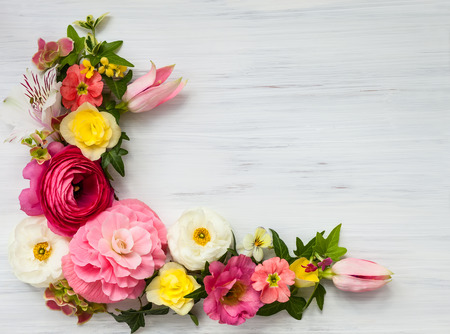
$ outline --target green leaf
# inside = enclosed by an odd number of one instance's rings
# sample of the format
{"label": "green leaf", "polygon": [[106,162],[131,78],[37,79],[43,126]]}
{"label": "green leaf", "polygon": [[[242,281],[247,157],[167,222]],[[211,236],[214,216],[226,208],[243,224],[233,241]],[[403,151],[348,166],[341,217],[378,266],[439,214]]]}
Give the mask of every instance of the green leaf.
{"label": "green leaf", "polygon": [[88,23],[84,21],[79,20],[75,21],[72,23],[80,27],[85,29],[90,30],[92,29],[92,26]]}
{"label": "green leaf", "polygon": [[327,243],[323,236],[323,235],[318,232],[317,231],[316,238],[316,242],[314,248],[315,252],[316,252],[324,257],[327,251]]}
{"label": "green leaf", "polygon": [[66,65],[66,64],[70,66],[74,65],[77,61],[78,59],[78,55],[75,53],[70,52],[67,56],[62,58],[60,62],[60,66],[62,67]]}
{"label": "green leaf", "polygon": [[105,112],[107,112],[111,114],[115,117],[117,123],[119,123],[120,119],[120,111],[119,111],[116,109],[106,109]]}
{"label": "green leaf", "polygon": [[287,246],[284,242],[279,236],[275,230],[269,229],[272,233],[273,243],[274,250],[276,255],[281,258],[284,259],[289,262],[293,259],[292,258],[289,254],[289,251]]}
{"label": "green leaf", "polygon": [[103,42],[103,44],[101,50],[102,55],[104,53],[112,52],[119,48],[123,43],[123,41],[119,40],[120,41],[109,42],[111,43]]}
{"label": "green leaf", "polygon": [[104,42],[100,43],[97,43],[94,48],[92,52],[92,53],[94,56],[98,54]]}
{"label": "green leaf", "polygon": [[110,152],[106,152],[101,155],[101,165],[103,169],[106,169],[107,167],[111,162],[111,157],[109,153]]}
{"label": "green leaf", "polygon": [[188,313],[191,319],[197,327],[198,325],[199,327],[199,322],[197,316],[194,314],[190,312]]}
{"label": "green leaf", "polygon": [[87,52],[91,54],[93,54],[93,51],[96,45],[95,39],[91,33],[88,33],[86,38],[85,41],[85,47]]}
{"label": "green leaf", "polygon": [[189,294],[185,295],[184,298],[188,298],[197,299],[205,298],[209,295],[206,292],[205,288],[206,287],[202,286],[201,287],[197,289]]}
{"label": "green leaf", "polygon": [[145,327],[145,322],[144,315],[143,313],[139,313],[129,312],[133,310],[129,310],[127,311],[121,311],[121,314],[117,315],[110,313],[108,314],[112,315],[117,322],[126,322],[129,327],[132,333],[136,332],[139,328],[144,327]]}
{"label": "green leaf", "polygon": [[328,247],[337,246],[338,246],[340,235],[340,231],[342,224],[339,224],[332,230],[326,239],[328,246]]}
{"label": "green leaf", "polygon": [[110,163],[117,172],[123,177],[125,176],[125,172],[124,165],[123,161],[120,155],[119,155],[113,150],[112,150],[108,152],[111,157],[111,159]]}
{"label": "green leaf", "polygon": [[296,250],[294,250],[294,254],[299,257],[300,257],[301,254],[305,247],[301,239],[297,237],[296,240]]}
{"label": "green leaf", "polygon": [[304,306],[303,310],[307,310],[306,309],[311,303],[314,298],[315,298],[318,306],[321,311],[323,308],[324,303],[324,299],[326,292],[325,288],[319,283],[317,283],[314,290],[305,306]]}
{"label": "green leaf", "polygon": [[109,12],[102,14],[101,16],[97,18],[93,24],[93,27],[96,28],[103,20],[109,13]]}
{"label": "green leaf", "polygon": [[256,314],[260,316],[269,316],[277,313],[285,309],[286,307],[286,303],[281,303],[277,301],[274,302],[270,304],[267,304],[261,307]]}
{"label": "green leaf", "polygon": [[[306,244],[301,253],[301,254],[297,255],[300,257],[304,257],[309,259],[312,255],[314,251],[313,249],[316,242],[316,237],[314,237]],[[320,234],[322,235],[326,232],[324,231],[323,230]]]}
{"label": "green leaf", "polygon": [[306,300],[304,298],[297,296],[291,296],[288,302],[286,302],[286,309],[289,314],[294,318],[298,320],[301,320],[303,311],[306,304]]}
{"label": "green leaf", "polygon": [[347,250],[346,248],[337,246],[333,246],[333,247],[327,249],[327,251],[326,256],[331,258],[334,261],[339,261],[342,256],[346,254]]}
{"label": "green leaf", "polygon": [[164,307],[160,308],[151,308],[153,309],[143,311],[144,314],[147,315],[163,315],[168,314],[169,310],[169,307]]}
{"label": "green leaf", "polygon": [[131,69],[125,76],[125,77],[119,80],[115,80],[105,75],[103,75],[103,79],[110,89],[118,99],[121,99],[122,97],[125,93],[127,89],[127,85],[130,80],[131,80],[132,76],[133,75]]}
{"label": "green leaf", "polygon": [[102,53],[102,56],[108,58],[110,64],[121,65],[129,67],[134,67],[134,65],[128,61],[121,57],[111,51],[106,52]]}
{"label": "green leaf", "polygon": [[209,262],[207,261],[206,260],[204,268],[201,272],[202,277],[204,277],[210,275],[209,266]]}

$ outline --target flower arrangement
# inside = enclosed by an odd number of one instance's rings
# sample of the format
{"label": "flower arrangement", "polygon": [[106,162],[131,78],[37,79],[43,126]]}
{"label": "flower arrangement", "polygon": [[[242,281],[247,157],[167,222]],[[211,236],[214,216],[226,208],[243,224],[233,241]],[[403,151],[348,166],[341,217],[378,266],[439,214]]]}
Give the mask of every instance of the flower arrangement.
{"label": "flower arrangement", "polygon": [[[121,115],[126,112],[138,113],[148,111],[175,97],[187,83],[181,80],[167,81],[175,66],[168,66],[157,69],[152,62],[150,72],[131,83],[133,64],[116,54],[123,41],[97,41],[96,28],[104,20],[105,14],[96,19],[89,15],[85,21],[76,21],[75,25],[89,32],[81,38],[72,25],[68,26],[67,35],[54,42],[38,41],[38,50],[32,59],[36,69],[26,71],[22,84],[15,88],[1,107],[1,117],[14,128],[7,141],[17,141],[29,147],[31,160],[23,169],[23,178],[30,180],[30,187],[22,191],[19,197],[21,208],[28,216],[15,228],[9,247],[10,264],[17,278],[38,288],[45,288],[44,297],[50,309],[77,316],[79,324],[86,322],[96,313],[107,312],[117,321],[128,323],[132,333],[146,324],[144,316],[167,314],[170,310],[182,316],[188,315],[197,326],[198,318],[192,311],[193,306],[203,300],[203,310],[212,319],[222,324],[239,325],[256,316],[268,316],[284,311],[299,321],[314,299],[321,311],[324,306],[325,289],[322,280],[329,279],[341,290],[359,292],[377,289],[389,282],[393,273],[372,261],[343,257],[348,251],[339,245],[340,224],[327,234],[321,232],[305,244],[298,236],[293,254],[275,230],[260,227],[237,243],[230,224],[218,214],[206,208],[188,209],[168,230],[155,212],[147,205],[136,199],[118,200],[111,182],[110,166],[121,176],[125,175],[123,158],[128,152],[121,147],[123,140],[130,140],[119,124]],[[116,303],[128,299],[139,299],[139,309],[119,310]]]}

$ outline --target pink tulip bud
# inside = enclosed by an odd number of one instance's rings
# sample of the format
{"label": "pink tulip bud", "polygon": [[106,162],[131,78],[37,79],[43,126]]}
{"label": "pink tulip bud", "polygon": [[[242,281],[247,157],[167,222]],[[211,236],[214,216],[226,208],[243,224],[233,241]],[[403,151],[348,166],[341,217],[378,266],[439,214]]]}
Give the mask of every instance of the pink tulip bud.
{"label": "pink tulip bud", "polygon": [[152,61],[152,68],[147,74],[139,78],[127,87],[127,90],[122,99],[127,102],[129,111],[137,113],[148,111],[176,96],[186,84],[186,81],[182,81],[182,78],[169,82],[165,82],[170,75],[175,65],[168,66],[158,69],[157,69]]}
{"label": "pink tulip bud", "polygon": [[391,279],[392,272],[380,265],[374,262],[366,260],[351,258],[346,258],[334,264],[331,269],[333,274],[332,279],[336,287],[344,291],[359,292],[369,291],[377,289],[388,283]]}

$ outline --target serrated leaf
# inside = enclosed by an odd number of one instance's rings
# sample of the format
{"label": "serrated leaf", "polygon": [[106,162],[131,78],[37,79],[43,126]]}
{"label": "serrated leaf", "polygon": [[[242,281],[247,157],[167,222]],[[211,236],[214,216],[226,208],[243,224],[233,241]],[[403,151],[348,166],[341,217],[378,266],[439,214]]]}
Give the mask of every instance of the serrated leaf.
{"label": "serrated leaf", "polygon": [[127,85],[128,83],[131,79],[133,74],[131,70],[120,80],[115,80],[105,75],[103,75],[103,79],[110,89],[118,99],[121,99],[122,97],[125,93],[127,89]]}
{"label": "serrated leaf", "polygon": [[190,293],[184,296],[184,298],[188,298],[197,299],[205,298],[209,295],[206,292],[205,288],[206,287],[202,286],[201,287]]}
{"label": "serrated leaf", "polygon": [[191,319],[197,327],[198,325],[199,327],[199,322],[197,316],[194,314],[190,312],[188,313]]}
{"label": "serrated leaf", "polygon": [[291,296],[288,302],[286,302],[286,309],[289,314],[294,318],[298,320],[301,320],[303,311],[306,304],[306,300],[304,298],[297,296]]}
{"label": "serrated leaf", "polygon": [[287,246],[284,242],[279,236],[277,232],[271,229],[269,229],[272,233],[273,245],[275,253],[277,256],[289,262],[292,259],[290,255],[289,256],[289,251]]}
{"label": "serrated leaf", "polygon": [[93,25],[94,29],[95,28],[103,21],[103,19],[110,13],[108,12],[101,15],[101,16],[96,19]]}
{"label": "serrated leaf", "polygon": [[130,310],[128,311],[121,311],[121,314],[117,315],[110,313],[108,314],[112,315],[117,322],[126,322],[129,327],[132,333],[136,332],[139,328],[144,327],[145,327],[145,322],[144,315],[141,313],[135,313],[129,312]]}
{"label": "serrated leaf", "polygon": [[277,313],[285,309],[286,307],[286,303],[281,303],[277,301],[274,302],[270,304],[267,304],[261,307],[256,314],[260,316],[269,316]]}
{"label": "serrated leaf", "polygon": [[111,51],[107,51],[109,52],[104,52],[103,51],[102,56],[108,58],[109,63],[117,65],[121,65],[129,67],[134,67],[134,65],[125,59],[119,56]]}

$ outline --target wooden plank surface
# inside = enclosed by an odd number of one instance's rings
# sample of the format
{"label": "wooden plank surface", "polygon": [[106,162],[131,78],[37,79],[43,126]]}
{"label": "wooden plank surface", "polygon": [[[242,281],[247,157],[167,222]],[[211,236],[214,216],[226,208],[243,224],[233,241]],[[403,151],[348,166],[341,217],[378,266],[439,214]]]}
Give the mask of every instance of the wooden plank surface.
{"label": "wooden plank surface", "polygon": [[[272,227],[293,247],[296,235],[306,238],[342,222],[342,244],[349,249],[348,256],[370,259],[385,265],[395,273],[393,282],[381,290],[363,294],[352,294],[339,291],[329,284],[323,312],[311,306],[300,323],[283,314],[267,318],[255,318],[236,328],[215,323],[196,306],[201,325],[196,329],[189,319],[173,315],[147,318],[147,326],[141,333],[191,332],[202,333],[277,333],[293,332],[316,333],[448,333],[450,301],[450,180],[449,176],[450,92],[449,50],[450,4],[447,0],[424,0],[216,1],[197,0],[191,1],[10,1],[0,0],[0,96],[5,99],[13,85],[18,84],[37,47],[36,39],[56,40],[64,35],[67,25],[92,13],[96,16],[108,11],[112,13],[98,35],[100,40],[125,40],[120,54],[136,64],[135,78],[148,71],[150,58],[159,66],[177,63],[173,76],[189,78],[188,84],[177,98],[149,113],[125,116],[121,124],[132,140],[125,146],[130,152],[125,161],[127,176],[114,182],[120,198],[138,198],[150,205],[169,227],[189,207],[208,206],[228,219],[239,239],[259,226]],[[0,150],[3,162],[0,166],[0,208],[3,231],[0,236],[0,327],[3,333],[127,333],[126,325],[117,323],[108,315],[95,316],[87,325],[75,326],[76,320],[45,308],[41,291],[16,280],[8,264],[7,245],[10,232],[25,215],[19,210],[18,195],[27,185],[20,173],[28,159],[26,148],[19,145],[2,144]],[[0,138],[7,137],[8,128],[0,124]]]}

